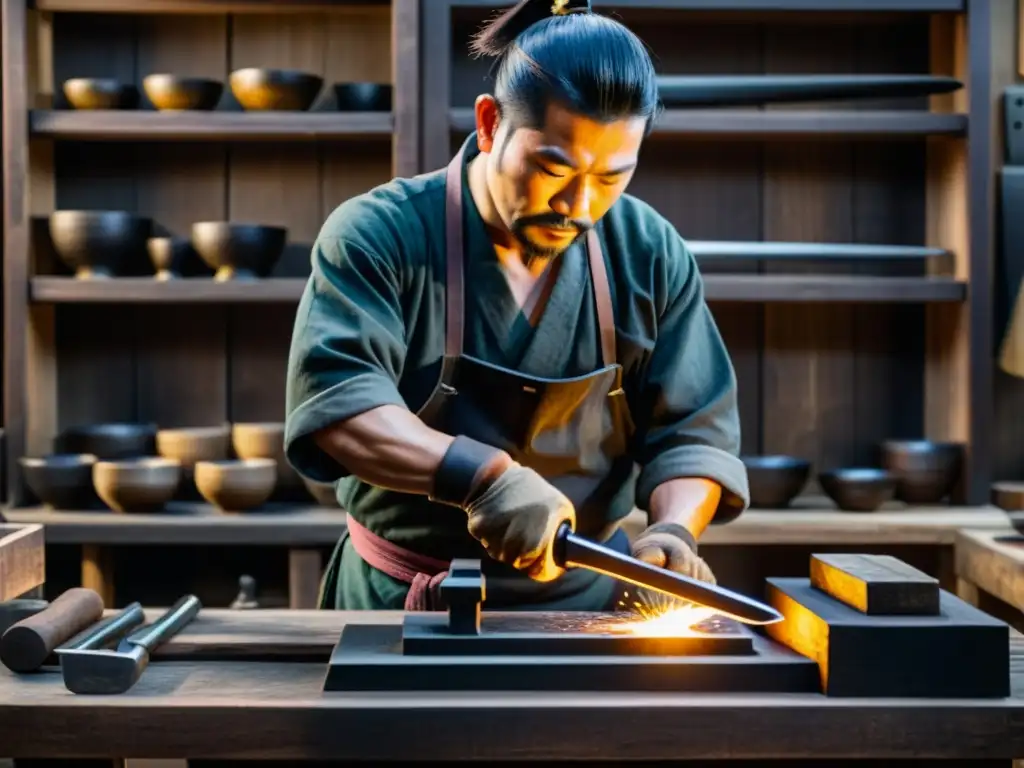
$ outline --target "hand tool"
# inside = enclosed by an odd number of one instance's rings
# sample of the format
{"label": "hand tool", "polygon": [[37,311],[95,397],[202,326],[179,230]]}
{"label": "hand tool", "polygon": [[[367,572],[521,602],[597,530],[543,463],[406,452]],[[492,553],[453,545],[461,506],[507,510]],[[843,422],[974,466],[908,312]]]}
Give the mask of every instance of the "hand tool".
{"label": "hand tool", "polygon": [[103,600],[94,590],[86,588],[71,588],[58,597],[43,610],[21,620],[7,629],[0,638],[0,660],[9,669],[17,673],[26,673],[38,670],[57,647],[101,618],[103,613]]}
{"label": "hand tool", "polygon": [[555,535],[554,561],[563,568],[580,567],[711,609],[720,614],[746,624],[771,624],[782,620],[782,615],[773,608],[740,594],[712,584],[699,581],[626,555],[575,534],[568,523],[563,523]]}
{"label": "hand tool", "polygon": [[126,692],[135,684],[147,666],[152,650],[175,635],[197,615],[201,607],[199,599],[193,595],[186,595],[180,599],[158,619],[123,638],[114,650],[105,649],[92,644],[57,649],[65,686],[72,692],[78,694],[114,694]]}
{"label": "hand tool", "polygon": [[950,77],[915,75],[765,75],[683,76],[667,75],[657,77],[660,98],[666,107],[713,107],[740,106],[848,99],[865,99],[926,96],[953,92],[963,87],[962,82]]}
{"label": "hand tool", "polygon": [[10,627],[24,619],[40,612],[49,605],[49,601],[41,599],[17,598],[0,603],[0,637]]}

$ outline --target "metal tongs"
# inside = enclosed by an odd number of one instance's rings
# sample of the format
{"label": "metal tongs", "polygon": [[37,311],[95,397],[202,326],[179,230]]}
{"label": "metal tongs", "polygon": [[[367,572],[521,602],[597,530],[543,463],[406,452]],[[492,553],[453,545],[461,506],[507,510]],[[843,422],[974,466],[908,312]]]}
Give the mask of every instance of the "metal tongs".
{"label": "metal tongs", "polygon": [[776,623],[784,617],[772,607],[735,592],[658,567],[621,553],[575,534],[568,523],[564,523],[555,535],[554,559],[561,568],[580,567],[711,609],[720,614],[746,624],[763,625]]}

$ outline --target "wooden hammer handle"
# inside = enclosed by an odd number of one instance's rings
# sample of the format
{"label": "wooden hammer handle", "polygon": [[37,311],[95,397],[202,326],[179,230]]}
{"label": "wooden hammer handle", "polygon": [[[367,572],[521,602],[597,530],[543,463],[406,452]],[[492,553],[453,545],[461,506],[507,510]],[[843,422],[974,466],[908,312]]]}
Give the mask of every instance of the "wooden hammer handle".
{"label": "wooden hammer handle", "polygon": [[101,618],[104,610],[102,598],[93,590],[86,588],[72,588],[58,597],[46,609],[11,626],[0,638],[0,661],[11,670],[18,673],[30,672],[39,669],[54,650],[61,644]]}

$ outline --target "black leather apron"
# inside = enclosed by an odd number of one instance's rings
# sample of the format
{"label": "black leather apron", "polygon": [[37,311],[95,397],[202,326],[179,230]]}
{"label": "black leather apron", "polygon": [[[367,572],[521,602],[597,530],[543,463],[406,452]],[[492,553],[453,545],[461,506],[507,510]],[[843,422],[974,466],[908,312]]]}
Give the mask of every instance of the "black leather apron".
{"label": "black leather apron", "polygon": [[[446,329],[445,350],[439,380],[430,398],[416,413],[428,426],[451,435],[464,435],[507,451],[517,462],[534,469],[562,491],[576,506],[577,531],[626,553],[629,543],[617,520],[607,520],[608,498],[606,488],[618,489],[635,468],[628,451],[634,428],[622,386],[622,367],[616,363],[616,345],[612,301],[601,243],[593,228],[585,237],[600,334],[601,366],[590,374],[568,379],[548,379],[533,377],[479,360],[463,353],[464,305],[463,191],[462,174],[464,150],[460,150],[446,170]],[[512,605],[523,603],[556,609],[558,601],[592,590],[607,593],[607,603],[616,601],[618,585],[610,578],[574,568],[555,582],[543,584],[488,558],[481,548],[484,571],[488,576],[488,603]],[[338,561],[345,543],[344,536],[332,556],[322,589],[321,605],[329,604],[339,577]],[[588,611],[602,608],[591,604]]]}

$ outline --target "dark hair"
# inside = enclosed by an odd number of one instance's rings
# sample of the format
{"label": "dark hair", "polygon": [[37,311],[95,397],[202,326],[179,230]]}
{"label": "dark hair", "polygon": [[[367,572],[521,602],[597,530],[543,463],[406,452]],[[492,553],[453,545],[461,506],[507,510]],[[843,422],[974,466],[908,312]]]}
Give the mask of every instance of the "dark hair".
{"label": "dark hair", "polygon": [[493,20],[474,36],[470,50],[477,56],[489,56],[497,59],[494,95],[504,118],[512,121],[513,127],[542,125],[546,108],[551,99],[560,102],[575,112],[603,121],[634,117],[647,117],[649,129],[659,105],[656,72],[647,48],[635,34],[618,21],[591,12],[589,1],[520,0],[516,5]]}

